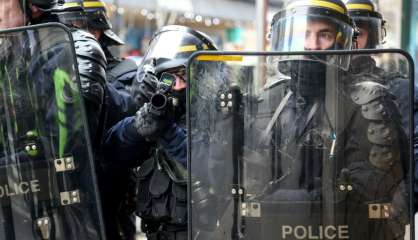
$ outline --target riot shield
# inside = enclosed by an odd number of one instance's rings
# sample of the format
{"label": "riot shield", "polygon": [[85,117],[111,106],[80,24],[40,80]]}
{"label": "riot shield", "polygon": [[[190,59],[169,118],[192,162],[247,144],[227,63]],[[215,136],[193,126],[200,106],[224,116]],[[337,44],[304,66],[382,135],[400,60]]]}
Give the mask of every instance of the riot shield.
{"label": "riot shield", "polygon": [[80,90],[73,43],[69,30],[62,25],[48,24],[9,30],[0,32],[0,191],[0,239],[103,239],[102,223],[92,154]]}
{"label": "riot shield", "polygon": [[[384,51],[277,53],[200,53],[191,58],[189,63],[188,94],[189,239],[254,239],[267,240],[332,239],[371,240],[378,239],[413,239],[412,194],[414,164],[411,157],[413,63],[409,55],[400,51],[388,50]],[[335,65],[337,58],[349,59],[350,65],[346,67]]]}

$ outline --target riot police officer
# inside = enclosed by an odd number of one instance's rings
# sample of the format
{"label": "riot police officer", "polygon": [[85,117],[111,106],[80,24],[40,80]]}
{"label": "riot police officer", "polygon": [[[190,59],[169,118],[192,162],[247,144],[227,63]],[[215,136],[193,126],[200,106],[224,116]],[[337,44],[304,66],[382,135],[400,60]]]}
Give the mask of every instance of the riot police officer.
{"label": "riot police officer", "polygon": [[[38,22],[51,22],[58,21],[66,24],[72,28],[79,70],[81,77],[83,92],[87,109],[90,126],[90,132],[93,142],[93,147],[99,186],[99,191],[103,206],[103,214],[107,238],[116,239],[120,238],[120,229],[124,229],[123,233],[136,231],[126,216],[120,216],[122,212],[120,199],[124,199],[124,192],[116,193],[125,187],[117,179],[123,179],[129,172],[127,168],[110,169],[111,164],[104,159],[102,147],[102,133],[111,126],[125,117],[135,113],[137,106],[129,93],[117,89],[106,80],[109,72],[119,61],[109,53],[108,46],[123,43],[111,30],[111,26],[106,14],[104,3],[100,1],[90,1],[69,0],[54,6],[52,2],[50,8],[35,2],[31,3],[40,8],[35,10],[42,14],[33,21]],[[122,77],[130,77],[135,76],[136,70],[136,64],[132,75],[123,73]],[[80,16],[81,21],[77,21],[74,26],[74,16]],[[53,17],[53,12],[58,12],[59,19]],[[68,15],[68,21],[64,21]]]}
{"label": "riot police officer", "polygon": [[148,239],[187,239],[186,168],[186,153],[185,104],[186,97],[185,92],[186,82],[185,71],[188,58],[192,53],[198,50],[216,50],[215,46],[209,37],[200,32],[181,26],[165,26],[154,35],[142,65],[138,70],[138,74],[132,87],[132,91],[138,103],[142,106],[134,117],[127,118],[118,123],[109,131],[106,141],[108,149],[113,148],[105,155],[116,160],[115,165],[127,164],[132,167],[139,166],[136,172],[137,180],[137,206],[136,213],[142,220],[142,228],[147,235]]}
{"label": "riot police officer", "polygon": [[[128,81],[129,83],[136,71],[137,67],[138,67],[134,60],[127,59],[123,60],[113,55],[110,49],[113,46],[121,46],[125,43],[118,35],[113,32],[111,23],[107,12],[106,5],[102,0],[93,1],[83,0],[82,1],[83,8],[87,19],[88,31],[93,34],[101,46],[106,56],[108,64],[107,67],[107,78],[108,82],[113,82],[116,80],[123,82]],[[121,85],[116,85],[117,90],[121,88]]]}
{"label": "riot police officer", "polygon": [[[345,55],[312,55],[301,56],[281,56],[276,59],[278,71],[287,76],[287,80],[268,86],[262,97],[263,101],[259,109],[265,113],[275,113],[272,117],[258,122],[263,130],[260,136],[266,147],[273,148],[270,156],[273,160],[274,168],[268,190],[264,196],[266,201],[286,202],[286,201],[315,203],[320,200],[322,210],[318,213],[306,211],[304,207],[291,219],[282,222],[288,225],[314,225],[317,218],[322,219],[324,225],[331,224],[348,226],[347,236],[351,239],[403,239],[405,221],[400,214],[394,213],[375,221],[369,221],[370,204],[398,208],[402,208],[399,212],[408,210],[391,201],[402,191],[406,178],[405,162],[409,155],[401,148],[406,141],[405,136],[399,125],[400,116],[385,86],[376,82],[374,78],[357,78],[343,70],[348,68],[349,60]],[[282,11],[278,12],[273,18],[271,35],[273,51],[334,50],[350,50],[354,37],[354,25],[345,6],[340,0],[314,1],[293,0],[289,2]],[[369,107],[376,104],[381,106],[386,116],[373,114],[377,109]],[[336,96],[329,98],[327,87],[336,85]],[[382,126],[387,132],[374,131],[376,124]],[[337,213],[337,218],[327,216],[328,211]],[[342,191],[347,185],[350,189],[349,193]],[[339,191],[335,186],[342,186]],[[389,157],[385,160],[386,153]]]}
{"label": "riot police officer", "polygon": [[[355,23],[359,33],[357,37],[357,49],[372,49],[381,48],[386,34],[386,23],[381,14],[377,11],[374,3],[368,0],[349,0],[346,4],[350,15]],[[351,62],[351,70],[352,74],[359,76],[366,74],[371,74],[376,77],[376,81],[389,86],[391,93],[396,96],[396,103],[403,116],[407,116],[409,110],[407,104],[409,95],[403,93],[401,89],[408,84],[405,76],[399,71],[388,72],[377,66],[375,60],[369,56],[356,56]],[[408,119],[403,118],[403,125],[406,133],[409,134]]]}
{"label": "riot police officer", "polygon": [[[14,33],[12,37],[2,34],[0,43],[3,50],[1,76],[1,95],[5,97],[10,90],[10,99],[1,105],[2,140],[7,133],[9,140],[1,142],[2,154],[1,185],[7,184],[27,186],[27,181],[35,181],[37,186],[31,193],[24,188],[20,190],[24,195],[7,199],[1,203],[2,221],[9,223],[2,227],[1,239],[102,239],[102,220],[98,209],[99,205],[96,196],[97,191],[91,157],[91,150],[84,121],[85,113],[81,103],[75,60],[69,29],[54,25],[47,26],[42,25],[18,30],[8,30]],[[16,1],[13,6],[20,8],[10,12],[24,12],[23,21],[5,27],[16,27],[20,24],[26,24],[26,19],[32,23],[48,22],[47,19],[64,23],[68,26],[80,27],[84,26],[84,18],[78,12],[78,6],[33,0],[31,5],[25,1]],[[95,97],[88,79],[84,79],[83,94],[87,102]]]}
{"label": "riot police officer", "polygon": [[[112,30],[112,26],[107,13],[105,4],[102,0],[94,1],[81,0],[84,12],[87,22],[87,29],[95,38],[99,42],[101,47],[105,54],[107,60],[106,71],[106,82],[104,86],[105,101],[104,101],[101,127],[105,129],[105,131],[124,118],[133,115],[139,109],[130,93],[125,87],[126,82],[130,83],[135,76],[138,66],[133,60],[128,59],[122,60],[114,56],[108,47],[124,45],[124,43]],[[133,206],[131,198],[133,190],[126,190],[134,188],[132,182],[127,181],[132,169],[120,167],[112,168],[109,163],[105,161],[103,155],[102,144],[99,144],[98,157],[98,165],[97,169],[98,173],[99,187],[102,203],[107,237],[111,239],[127,238],[129,236],[133,236],[135,232],[135,224],[131,214]]]}
{"label": "riot police officer", "polygon": [[104,53],[101,47],[92,34],[87,31],[88,25],[83,9],[82,3],[76,0],[60,1],[34,1],[25,4],[30,9],[29,16],[31,24],[54,22],[59,22],[68,26],[72,29],[72,33],[76,50],[78,66],[81,79],[82,94],[85,100],[86,112],[89,114],[87,119],[89,124],[90,134],[94,148],[97,149],[101,142],[101,136],[103,132],[103,110],[105,94],[106,70],[107,61]]}
{"label": "riot police officer", "polygon": [[[358,28],[357,45],[357,49],[371,49],[382,48],[386,32],[386,22],[376,8],[375,4],[369,0],[351,0],[346,3],[349,15],[350,15]],[[351,62],[350,70],[354,75],[359,76],[354,78],[355,79],[361,78],[361,75],[370,74],[374,76],[377,81],[390,87],[391,91],[397,98],[396,102],[403,116],[406,116],[409,110],[406,102],[408,102],[408,96],[401,92],[402,87],[408,84],[405,79],[407,78],[398,71],[388,72],[377,66],[375,60],[369,56],[356,56]],[[407,123],[409,119],[403,119],[404,128],[407,134],[409,134]]]}
{"label": "riot police officer", "polygon": [[[376,8],[375,4],[369,0],[351,0],[346,3],[350,15],[353,19],[359,31],[357,39],[357,49],[370,49],[381,48],[386,34],[386,22]],[[371,74],[376,77],[376,81],[380,82],[388,86],[392,94],[396,97],[395,101],[401,113],[402,117],[403,127],[407,135],[409,135],[409,119],[407,119],[409,108],[408,101],[409,103],[409,95],[404,93],[403,88],[409,84],[407,77],[402,75],[399,71],[388,72],[376,66],[375,60],[369,56],[358,56],[352,60],[351,67],[351,72],[356,76]],[[414,117],[414,126],[417,126],[418,118]],[[416,85],[414,85],[415,91],[416,93],[418,91]],[[416,95],[414,101],[414,103],[418,102]],[[416,169],[415,173],[418,178],[418,172]],[[416,192],[418,192],[418,187],[415,185]],[[415,133],[418,129],[414,129]]]}
{"label": "riot police officer", "polygon": [[353,20],[358,28],[357,45],[357,49],[372,49],[381,47],[386,33],[385,27],[386,23],[381,14],[376,10],[376,6],[372,1],[368,0],[351,0],[346,2],[346,5],[350,16]]}
{"label": "riot police officer", "polygon": [[124,44],[123,40],[112,31],[112,25],[108,16],[105,4],[102,0],[96,1],[83,1],[83,5],[87,20],[88,29],[96,38],[102,47],[106,55],[108,61],[108,65],[111,67],[120,61],[110,52],[109,47],[114,46],[119,46]]}
{"label": "riot police officer", "polygon": [[133,99],[126,88],[126,84],[131,84],[133,78],[135,77],[138,66],[132,59],[120,59],[112,54],[109,48],[113,46],[120,46],[124,44],[123,40],[112,31],[112,25],[108,16],[105,3],[101,0],[95,1],[79,0],[83,7],[83,12],[86,18],[87,25],[87,29],[95,38],[99,42],[102,49],[105,54],[107,62],[106,69],[105,100],[105,118],[104,122],[105,128],[112,126],[118,121],[135,113],[137,107]]}
{"label": "riot police officer", "polygon": [[93,34],[97,39],[106,55],[108,64],[107,67],[107,81],[111,83],[118,90],[125,90],[125,85],[130,85],[138,67],[135,61],[130,59],[120,59],[112,54],[109,48],[113,46],[120,46],[124,44],[123,40],[112,31],[112,25],[109,19],[104,1],[100,0],[98,1],[83,1],[83,5],[87,20],[89,32]]}

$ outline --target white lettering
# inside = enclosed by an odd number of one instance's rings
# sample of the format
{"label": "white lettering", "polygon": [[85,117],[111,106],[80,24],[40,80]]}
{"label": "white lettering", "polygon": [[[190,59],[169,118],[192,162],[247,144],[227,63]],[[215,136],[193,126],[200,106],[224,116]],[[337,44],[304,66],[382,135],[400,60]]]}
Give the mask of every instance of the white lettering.
{"label": "white lettering", "polygon": [[287,225],[283,225],[285,226],[282,226],[282,238],[285,239],[288,237],[285,235],[291,235],[292,233],[292,227]]}
{"label": "white lettering", "polygon": [[[297,226],[296,228],[295,226],[294,232],[294,236],[298,239],[306,239],[307,235],[307,232],[305,227],[303,226]],[[298,234],[298,232],[302,232],[302,234]],[[302,231],[299,231],[300,230]]]}
{"label": "white lettering", "polygon": [[29,191],[29,184],[26,182],[21,182],[19,185],[20,190],[22,194],[27,194]]}
{"label": "white lettering", "polygon": [[[12,191],[10,191],[9,185],[5,185],[5,188],[6,196],[10,196],[8,197],[16,195],[17,194]],[[15,186],[16,188],[16,184],[14,184]]]}
{"label": "white lettering", "polygon": [[[331,226],[326,226],[325,229],[324,234],[325,232],[325,237],[328,239],[335,239],[337,235],[336,233],[336,229],[335,227],[330,225]],[[330,230],[334,232],[331,235],[330,233],[329,229]]]}
{"label": "white lettering", "polygon": [[318,236],[314,236],[314,235],[313,231],[314,233],[312,226],[308,226],[308,232],[309,234],[308,239],[319,239],[319,237]]}
{"label": "white lettering", "polygon": [[319,227],[319,239],[324,239],[323,234],[323,227],[321,224]]}
{"label": "white lettering", "polygon": [[0,198],[6,197],[10,197],[18,195],[22,195],[27,194],[31,192],[39,192],[41,191],[40,186],[40,181],[35,179],[28,182],[16,182],[12,184],[8,185],[9,184],[1,185],[0,186]]}
{"label": "white lettering", "polygon": [[37,179],[30,181],[31,189],[32,192],[39,192],[41,191],[40,188],[39,180],[35,180]]}
{"label": "white lettering", "polygon": [[334,240],[349,239],[349,226],[345,225],[337,226],[332,225],[322,226],[323,225],[315,226],[304,226],[302,225],[296,226],[282,225],[282,239],[298,239],[321,240]]}
{"label": "white lettering", "polygon": [[338,235],[339,239],[349,239],[349,228],[346,224],[345,226],[338,226]]}

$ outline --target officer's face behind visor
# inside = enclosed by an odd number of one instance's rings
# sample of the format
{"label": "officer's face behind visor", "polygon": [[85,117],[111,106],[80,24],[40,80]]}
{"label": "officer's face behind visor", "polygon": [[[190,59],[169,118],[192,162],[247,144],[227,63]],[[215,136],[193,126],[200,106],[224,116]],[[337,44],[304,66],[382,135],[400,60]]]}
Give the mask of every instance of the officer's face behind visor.
{"label": "officer's face behind visor", "polygon": [[374,17],[361,17],[355,16],[357,17],[353,17],[355,23],[359,30],[359,33],[357,37],[357,49],[368,49],[381,48],[383,40],[382,23],[382,19]]}
{"label": "officer's face behind visor", "polygon": [[[296,14],[286,17],[277,20],[272,27],[272,50],[282,52],[308,51],[319,50],[350,50],[352,45],[353,30],[352,26],[344,22],[334,18],[311,14],[300,14],[296,13]],[[325,60],[327,64],[335,64],[345,69],[348,68],[348,59],[334,57],[330,59]],[[317,59],[313,56],[309,56],[310,59],[324,61],[323,59]],[[291,56],[285,56],[289,58]]]}
{"label": "officer's face behind visor", "polygon": [[312,20],[308,21],[306,30],[304,38],[305,38],[304,45],[304,50],[324,50],[329,49],[333,47],[336,41],[337,32],[335,27],[331,24],[324,20]]}

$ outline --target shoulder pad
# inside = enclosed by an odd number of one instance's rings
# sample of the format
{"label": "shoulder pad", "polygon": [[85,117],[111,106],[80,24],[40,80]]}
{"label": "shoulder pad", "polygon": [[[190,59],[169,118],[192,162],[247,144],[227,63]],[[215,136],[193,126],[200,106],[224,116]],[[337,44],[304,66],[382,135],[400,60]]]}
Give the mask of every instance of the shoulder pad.
{"label": "shoulder pad", "polygon": [[76,30],[72,32],[73,34],[75,49],[76,54],[79,73],[81,76],[81,78],[87,78],[93,81],[96,81],[104,83],[106,80],[106,67],[107,63],[105,55],[99,43],[95,40],[94,36],[89,33],[85,32],[81,30]]}
{"label": "shoulder pad", "polygon": [[88,59],[77,58],[78,70],[81,78],[86,78],[90,80],[82,81],[83,82],[88,82],[90,81],[104,83],[106,80],[106,72],[104,68],[101,65],[91,61]]}
{"label": "shoulder pad", "polygon": [[99,43],[97,41],[92,34],[89,33],[81,30],[74,30],[72,33],[73,38],[76,52],[77,58],[86,58],[99,64],[105,68],[106,68],[107,63],[105,54]]}
{"label": "shoulder pad", "polygon": [[369,160],[372,165],[377,168],[381,170],[390,170],[395,163],[399,161],[400,157],[400,153],[399,151],[395,151],[389,146],[385,146],[373,145],[370,152]]}
{"label": "shoulder pad", "polygon": [[382,101],[373,101],[372,102],[365,104],[361,106],[362,114],[365,119],[372,120],[382,120],[386,117],[388,116],[388,109],[386,109]]}
{"label": "shoulder pad", "polygon": [[388,95],[388,88],[381,84],[376,82],[370,81],[366,81],[355,84],[350,95],[352,100],[357,104],[359,105],[363,105],[379,98]]}
{"label": "shoulder pad", "polygon": [[368,134],[367,132],[369,142],[373,144],[384,145],[388,146],[392,145],[396,140],[397,142],[397,133],[394,129],[389,126],[384,124],[385,123],[377,123],[371,122],[369,125],[368,130]]}

